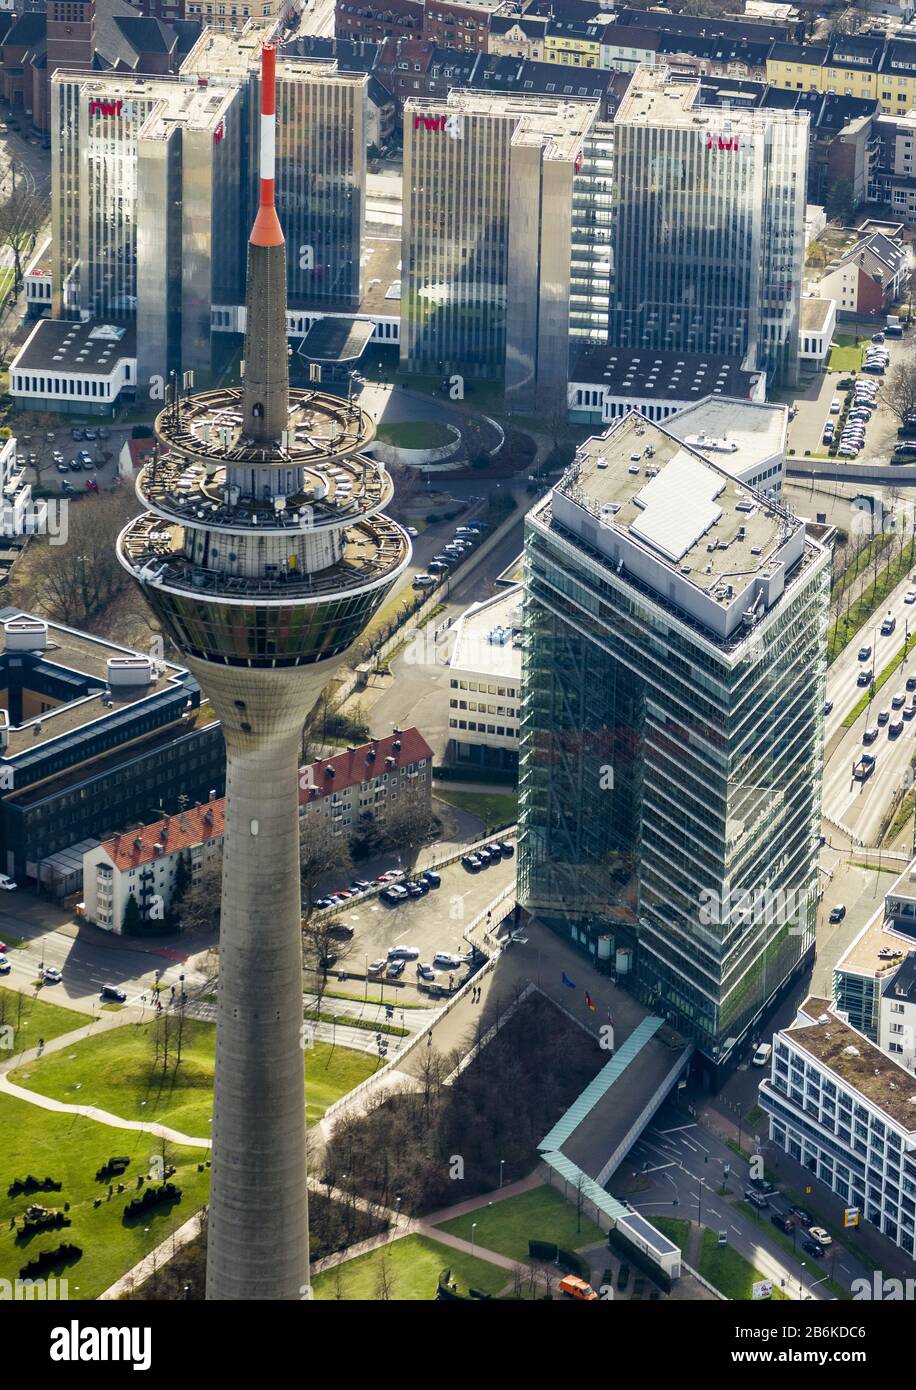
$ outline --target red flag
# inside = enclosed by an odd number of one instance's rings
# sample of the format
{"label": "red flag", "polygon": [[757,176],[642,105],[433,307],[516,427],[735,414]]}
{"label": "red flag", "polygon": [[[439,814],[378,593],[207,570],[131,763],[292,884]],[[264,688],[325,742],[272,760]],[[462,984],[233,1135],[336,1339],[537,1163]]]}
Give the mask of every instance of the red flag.
{"label": "red flag", "polygon": [[589,993],[586,990],[585,995],[585,1002],[588,1008],[593,1011],[597,1008]]}

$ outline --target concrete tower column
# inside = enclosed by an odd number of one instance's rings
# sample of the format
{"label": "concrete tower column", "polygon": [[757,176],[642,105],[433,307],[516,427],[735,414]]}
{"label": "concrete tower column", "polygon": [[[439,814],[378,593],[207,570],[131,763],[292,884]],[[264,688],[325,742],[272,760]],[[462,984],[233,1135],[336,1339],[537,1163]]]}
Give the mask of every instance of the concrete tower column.
{"label": "concrete tower column", "polygon": [[[227,749],[226,822],[223,857],[216,1061],[206,1298],[222,1300],[306,1298],[308,1251],[301,907],[299,865],[298,772],[302,723],[341,658],[286,672],[241,670],[188,659],[189,670],[202,682],[221,720]],[[252,920],[252,906],[270,903],[270,911]]]}

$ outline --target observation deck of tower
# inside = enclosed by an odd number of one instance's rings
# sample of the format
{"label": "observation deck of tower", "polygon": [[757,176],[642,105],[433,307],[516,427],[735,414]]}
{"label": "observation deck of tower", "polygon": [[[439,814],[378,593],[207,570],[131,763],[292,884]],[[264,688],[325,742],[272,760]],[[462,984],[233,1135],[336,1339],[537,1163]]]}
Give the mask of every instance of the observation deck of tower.
{"label": "observation deck of tower", "polygon": [[302,724],[328,679],[408,564],[411,544],[404,530],[383,513],[394,491],[385,467],[362,453],[375,428],[359,405],[318,391],[289,389],[285,246],[274,203],[275,49],[262,51],[260,173],[260,204],[249,241],[243,385],[174,397],[155,420],[156,454],[137,478],[136,491],[146,511],[127,525],[116,542],[119,555],[220,717],[228,751],[206,1297],[213,1299],[301,1299],[309,1296],[298,788]]}

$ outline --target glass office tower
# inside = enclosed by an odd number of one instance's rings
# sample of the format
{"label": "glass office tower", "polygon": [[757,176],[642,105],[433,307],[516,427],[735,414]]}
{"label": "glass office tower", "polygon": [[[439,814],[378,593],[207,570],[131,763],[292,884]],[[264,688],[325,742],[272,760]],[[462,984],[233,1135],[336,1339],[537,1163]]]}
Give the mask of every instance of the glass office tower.
{"label": "glass office tower", "polygon": [[700,106],[700,82],[673,81],[667,71],[638,70],[614,120],[615,200],[614,224],[615,272],[610,295],[609,338],[616,346],[749,356],[749,366],[791,385],[797,380],[799,318],[803,268],[808,139],[808,113],[772,109],[742,110]]}
{"label": "glass office tower", "polygon": [[[361,250],[364,213],[367,136],[366,75],[337,72],[331,63],[308,64],[296,59],[280,59],[277,71],[277,205],[290,249],[287,266],[289,308],[296,309],[328,302],[336,308],[358,309],[361,301]],[[250,138],[256,148],[259,131],[253,121]],[[250,109],[258,110],[256,93]]]}
{"label": "glass office tower", "polygon": [[506,395],[519,404],[564,407],[569,357],[571,301],[571,250],[574,224],[585,196],[584,149],[598,116],[598,103],[532,95],[452,91],[447,101],[407,100],[404,110],[404,198],[402,235],[401,361],[406,370],[433,374],[456,374],[504,381]]}
{"label": "glass office tower", "polygon": [[812,956],[814,939],[829,581],[829,551],[805,536],[805,524],[633,413],[603,436],[586,442],[571,470],[526,520],[522,730],[520,750],[519,899],[528,909],[589,953],[697,1045],[716,1074],[787,979]]}

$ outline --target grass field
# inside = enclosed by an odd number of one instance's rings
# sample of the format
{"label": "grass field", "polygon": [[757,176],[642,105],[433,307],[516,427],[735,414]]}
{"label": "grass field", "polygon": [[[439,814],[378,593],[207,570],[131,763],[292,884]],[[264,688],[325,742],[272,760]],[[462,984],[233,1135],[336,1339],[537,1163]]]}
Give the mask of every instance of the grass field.
{"label": "grass field", "polygon": [[848,345],[846,346],[832,346],[828,358],[828,371],[843,373],[860,370],[864,359],[865,347],[861,346]]}
{"label": "grass field", "polygon": [[[718,1247],[716,1232],[706,1228],[703,1235],[699,1267],[699,1273],[730,1300],[747,1301],[752,1300],[752,1285],[766,1277],[757,1270],[741,1255],[730,1246]],[[783,1291],[774,1285],[771,1297],[775,1300],[784,1300],[787,1296]]]}
{"label": "grass field", "polygon": [[[165,1159],[178,1167],[173,1179],[183,1191],[180,1203],[161,1207],[126,1225],[122,1209],[136,1188],[136,1176],[148,1172],[151,1155],[162,1153],[160,1141],[137,1132],[117,1131],[86,1119],[44,1111],[28,1103],[0,1093],[0,1133],[4,1134],[0,1167],[0,1278],[17,1279],[20,1267],[43,1249],[53,1249],[65,1241],[82,1247],[83,1256],[68,1268],[56,1272],[68,1279],[70,1299],[93,1299],[207,1202],[210,1170],[196,1171],[203,1153],[167,1145]],[[33,1236],[27,1243],[17,1245],[8,1221],[34,1203],[60,1208],[69,1201],[71,1226]],[[132,1157],[124,1180],[126,1192],[108,1199],[108,1184],[95,1181],[95,1172],[115,1154]],[[8,1197],[10,1183],[30,1173],[40,1178],[48,1176],[62,1183],[62,1191]],[[100,1207],[93,1208],[93,1198],[103,1198]]]}
{"label": "grass field", "polygon": [[567,1249],[575,1250],[602,1240],[602,1231],[583,1214],[578,1231],[575,1199],[568,1203],[558,1191],[546,1185],[442,1223],[441,1230],[470,1242],[472,1224],[476,1223],[475,1244],[521,1262],[529,1261],[528,1240],[532,1239],[555,1243]]}
{"label": "grass field", "polygon": [[444,425],[433,421],[409,421],[379,426],[376,437],[380,442],[387,443],[400,448],[421,450],[438,448],[452,442],[454,437]]}
{"label": "grass field", "polygon": [[[155,1024],[125,1024],[122,1028],[95,1036],[15,1070],[10,1076],[18,1084],[70,1104],[93,1105],[126,1119],[156,1120],[192,1138],[210,1138],[215,1040],[215,1024],[187,1020],[184,1026],[181,1063],[175,1066],[177,1021],[171,1020],[169,1065],[166,1070],[155,1059]],[[306,1051],[307,1118],[311,1124],[319,1120],[329,1105],[375,1071],[379,1061],[366,1053],[318,1042]]]}
{"label": "grass field", "polygon": [[322,1300],[374,1301],[380,1297],[380,1268],[387,1261],[389,1285],[388,1297],[393,1301],[412,1301],[435,1300],[439,1272],[448,1267],[461,1293],[467,1293],[469,1286],[495,1295],[510,1282],[509,1271],[449,1248],[423,1236],[411,1235],[344,1263],[335,1270],[318,1275],[313,1284],[315,1299]]}
{"label": "grass field", "polygon": [[433,793],[435,797],[469,814],[476,816],[483,821],[485,834],[516,823],[518,812],[518,799],[516,793],[486,793],[462,790],[455,790],[438,782]]}
{"label": "grass field", "polygon": [[40,1037],[47,1041],[92,1023],[92,1016],[80,1013],[0,985],[0,1024],[13,1027],[14,1032],[12,1050],[17,1053],[25,1051],[37,1045]]}

